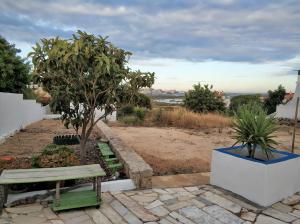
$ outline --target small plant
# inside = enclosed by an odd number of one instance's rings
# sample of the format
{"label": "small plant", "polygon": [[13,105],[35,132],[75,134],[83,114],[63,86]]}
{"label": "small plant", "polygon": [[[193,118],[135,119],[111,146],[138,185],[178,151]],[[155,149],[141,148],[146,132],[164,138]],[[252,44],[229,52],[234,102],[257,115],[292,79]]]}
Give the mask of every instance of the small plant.
{"label": "small plant", "polygon": [[268,116],[265,110],[260,105],[256,104],[249,104],[247,105],[241,106],[235,116],[234,126],[235,134],[233,138],[237,140],[234,146],[238,143],[242,143],[242,145],[247,147],[248,151],[248,155],[250,158],[254,158],[257,147],[260,146],[263,152],[266,153],[267,159],[269,159],[269,155],[271,155],[272,151],[274,145],[277,145],[277,142],[272,138],[276,137],[273,134],[278,128],[276,120],[272,114],[272,116]]}
{"label": "small plant", "polygon": [[42,154],[33,159],[32,162],[33,166],[36,167],[44,168],[59,167],[71,166],[80,165],[80,163],[77,157],[74,152],[75,151],[71,149],[66,146],[62,146],[53,144],[50,144],[43,149]]}
{"label": "small plant", "polygon": [[134,108],[134,112],[136,116],[136,117],[142,121],[143,121],[146,115],[147,111],[147,109],[145,108],[140,107],[136,107]]}

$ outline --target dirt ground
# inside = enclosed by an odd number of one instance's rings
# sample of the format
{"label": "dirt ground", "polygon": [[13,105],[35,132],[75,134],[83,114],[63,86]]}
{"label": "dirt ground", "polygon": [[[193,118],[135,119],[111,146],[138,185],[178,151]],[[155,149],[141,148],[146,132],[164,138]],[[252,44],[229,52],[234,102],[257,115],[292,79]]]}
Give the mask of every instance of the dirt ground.
{"label": "dirt ground", "polygon": [[[223,129],[220,133],[219,129],[191,130],[171,128],[143,127],[124,127],[112,126],[113,131],[130,147],[134,149],[146,162],[150,164],[154,171],[155,175],[162,175],[183,173],[210,172],[210,165],[212,149],[231,146],[235,142],[230,137],[233,133],[231,129],[227,128]],[[288,150],[291,148],[292,131],[292,127],[282,126],[281,127],[277,134],[278,135],[277,139],[280,144],[278,148]],[[300,154],[300,129],[298,129],[296,139],[296,149]]]}
{"label": "dirt ground", "polygon": [[[42,120],[37,122],[33,123],[14,135],[6,139],[4,143],[0,144],[0,156],[12,156],[19,157],[17,156],[28,157],[40,153],[44,147],[52,142],[54,136],[58,135],[75,134],[74,128],[66,129],[60,120]],[[92,138],[98,137],[97,129],[92,133]]]}

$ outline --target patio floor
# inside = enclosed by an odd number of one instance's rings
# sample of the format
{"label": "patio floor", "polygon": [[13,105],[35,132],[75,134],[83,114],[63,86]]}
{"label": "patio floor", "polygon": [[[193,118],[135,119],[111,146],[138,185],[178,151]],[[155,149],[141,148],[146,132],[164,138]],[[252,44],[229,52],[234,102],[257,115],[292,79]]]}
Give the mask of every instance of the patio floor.
{"label": "patio floor", "polygon": [[103,224],[120,224],[124,223],[137,224],[145,223],[178,224],[191,224],[195,223],[222,224],[253,223],[266,224],[278,224],[287,223],[300,224],[300,195],[297,194],[267,208],[258,207],[247,201],[229,192],[207,185],[203,185],[198,187],[172,188],[163,188],[138,191],[131,191],[108,193],[103,193],[103,202],[100,209],[92,208],[63,212],[56,214],[52,212],[50,208],[44,208],[38,203],[10,208],[6,208],[0,220],[1,224],[6,223],[25,224],[86,224],[90,223]]}

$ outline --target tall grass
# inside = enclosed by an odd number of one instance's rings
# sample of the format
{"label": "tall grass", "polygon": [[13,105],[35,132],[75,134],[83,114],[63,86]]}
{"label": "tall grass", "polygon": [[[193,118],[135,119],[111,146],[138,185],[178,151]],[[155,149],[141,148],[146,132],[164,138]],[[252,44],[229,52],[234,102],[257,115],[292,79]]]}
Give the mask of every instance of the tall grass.
{"label": "tall grass", "polygon": [[196,113],[182,108],[176,108],[173,110],[160,110],[162,109],[153,110],[147,115],[146,121],[148,124],[152,123],[156,123],[157,125],[166,126],[170,126],[182,128],[218,128],[227,127],[232,125],[232,119],[228,117],[219,114],[215,114],[211,113],[205,114]]}

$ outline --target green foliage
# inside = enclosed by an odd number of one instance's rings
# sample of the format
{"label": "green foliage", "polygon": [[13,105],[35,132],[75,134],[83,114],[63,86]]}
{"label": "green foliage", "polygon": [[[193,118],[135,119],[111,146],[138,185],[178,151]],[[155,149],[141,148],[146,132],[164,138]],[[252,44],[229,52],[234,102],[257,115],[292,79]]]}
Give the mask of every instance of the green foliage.
{"label": "green foliage", "polygon": [[42,154],[34,158],[33,157],[32,163],[33,167],[47,168],[71,166],[80,165],[79,161],[75,154],[73,150],[65,146],[59,146],[54,144],[50,144],[43,149]]}
{"label": "green foliage", "polygon": [[230,110],[234,113],[238,111],[240,106],[246,105],[249,104],[261,104],[260,95],[258,94],[252,94],[250,95],[240,95],[232,97],[230,103]]}
{"label": "green foliage", "polygon": [[129,116],[125,116],[120,119],[121,121],[122,122],[127,125],[134,126],[138,125],[142,125],[143,121],[138,118],[137,116],[133,115],[127,115]]}
{"label": "green foliage", "polygon": [[26,61],[16,54],[20,52],[20,49],[16,49],[14,45],[8,43],[4,38],[0,36],[0,92],[22,93],[22,91],[30,81],[29,70],[30,72],[30,66]]}
{"label": "green foliage", "polygon": [[33,89],[29,88],[25,88],[23,91],[23,99],[37,99],[37,95],[35,94]]}
{"label": "green foliage", "polygon": [[235,144],[241,143],[247,147],[250,158],[254,158],[257,146],[260,146],[262,150],[266,153],[267,158],[269,158],[270,151],[277,143],[274,139],[274,133],[278,128],[276,120],[273,116],[268,116],[266,112],[260,104],[248,104],[241,106],[236,114],[234,124],[235,135],[233,139],[237,139]]}
{"label": "green foliage", "polygon": [[148,111],[146,108],[139,107],[135,107],[134,110],[134,114],[135,112],[136,117],[142,121],[144,121],[146,114]]}
{"label": "green foliage", "polygon": [[43,149],[42,154],[43,155],[50,155],[64,153],[74,153],[74,150],[69,148],[68,147],[63,145],[50,144],[48,145]]}
{"label": "green foliage", "polygon": [[142,73],[142,72],[138,70],[139,71],[130,71],[127,76],[126,78],[127,82],[126,84],[122,86],[123,90],[123,95],[120,95],[119,108],[123,105],[130,104],[135,106],[144,107],[151,109],[151,101],[149,97],[139,92],[140,89],[146,87],[150,88],[154,83],[155,79],[155,74],[153,73]]}
{"label": "green foliage", "polygon": [[219,111],[225,111],[225,105],[221,97],[217,95],[214,91],[212,91],[213,86],[205,85],[203,86],[202,87],[200,83],[193,86],[194,90],[189,90],[185,95],[183,102],[185,107],[190,110],[194,112],[205,112],[203,113]]}
{"label": "green foliage", "polygon": [[268,91],[268,96],[265,100],[264,103],[264,107],[267,111],[268,114],[272,114],[272,113],[276,112],[276,106],[282,103],[284,99],[286,92],[285,88],[281,85],[279,85],[277,89],[273,91],[271,90]]}
{"label": "green foliage", "polygon": [[132,105],[125,105],[121,107],[118,111],[118,116],[122,116],[131,115],[134,113],[134,106]]}
{"label": "green foliage", "polygon": [[[52,96],[51,109],[62,114],[62,119],[66,127],[72,126],[77,132],[81,126],[81,159],[84,164],[86,153],[85,147],[87,140],[96,124],[99,120],[104,118],[115,110],[116,106],[120,103],[123,96],[130,95],[135,95],[139,88],[151,86],[154,81],[154,73],[130,72],[127,66],[128,59],[131,53],[119,48],[108,42],[106,38],[94,36],[81,31],[79,31],[69,39],[53,38],[41,40],[41,44],[37,43],[30,54],[34,67],[34,74],[39,76],[39,80],[45,89]],[[96,120],[95,115],[95,109],[101,109],[106,112]]]}

